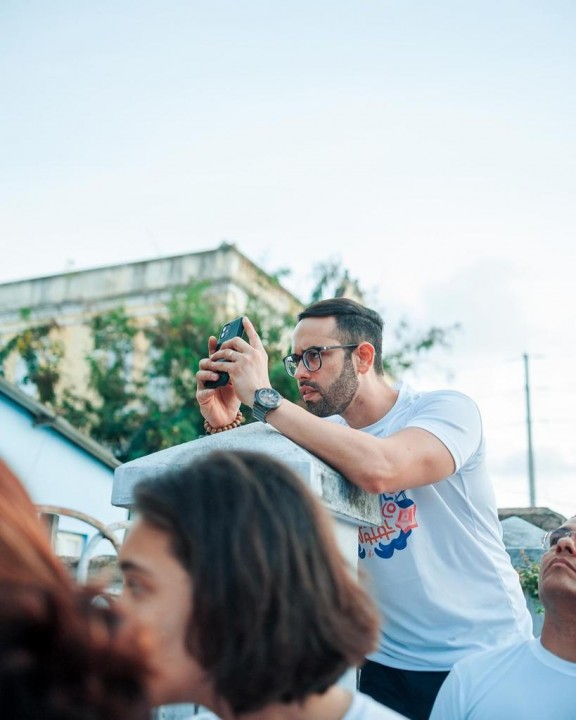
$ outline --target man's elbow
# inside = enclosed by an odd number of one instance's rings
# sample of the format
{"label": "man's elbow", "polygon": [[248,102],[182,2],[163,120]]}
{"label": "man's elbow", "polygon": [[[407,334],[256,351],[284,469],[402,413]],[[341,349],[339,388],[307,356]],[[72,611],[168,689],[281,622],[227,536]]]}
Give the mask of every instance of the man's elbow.
{"label": "man's elbow", "polygon": [[357,480],[357,484],[365,491],[370,494],[392,494],[405,489],[399,477],[391,473],[380,470],[366,474]]}

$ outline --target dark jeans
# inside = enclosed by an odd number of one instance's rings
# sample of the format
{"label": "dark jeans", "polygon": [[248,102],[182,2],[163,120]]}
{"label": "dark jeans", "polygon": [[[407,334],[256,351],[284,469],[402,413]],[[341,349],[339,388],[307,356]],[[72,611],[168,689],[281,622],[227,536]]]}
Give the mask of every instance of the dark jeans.
{"label": "dark jeans", "polygon": [[393,668],[371,661],[366,661],[360,672],[359,689],[379,702],[412,720],[428,720],[437,694],[448,672],[436,671],[412,671]]}

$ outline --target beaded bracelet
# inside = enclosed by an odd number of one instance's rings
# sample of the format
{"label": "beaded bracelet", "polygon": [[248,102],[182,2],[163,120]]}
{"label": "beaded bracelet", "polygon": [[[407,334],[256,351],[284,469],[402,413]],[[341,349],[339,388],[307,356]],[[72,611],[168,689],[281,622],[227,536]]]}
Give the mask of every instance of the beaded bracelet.
{"label": "beaded bracelet", "polygon": [[240,409],[237,413],[236,418],[230,423],[221,427],[215,428],[210,425],[206,419],[204,425],[205,432],[209,435],[226,431],[240,426],[245,420],[245,419]]}

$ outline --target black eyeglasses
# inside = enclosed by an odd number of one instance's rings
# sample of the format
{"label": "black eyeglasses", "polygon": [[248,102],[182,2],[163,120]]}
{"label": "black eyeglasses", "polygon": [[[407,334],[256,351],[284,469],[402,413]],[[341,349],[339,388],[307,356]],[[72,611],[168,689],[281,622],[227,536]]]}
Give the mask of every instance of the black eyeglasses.
{"label": "black eyeglasses", "polygon": [[311,372],[318,371],[322,366],[322,352],[334,349],[353,348],[358,347],[358,344],[347,344],[343,345],[323,346],[314,346],[307,349],[301,354],[293,354],[286,356],[283,360],[286,372],[293,378],[296,374],[299,363],[302,361],[307,370]]}
{"label": "black eyeglasses", "polygon": [[576,530],[571,530],[566,527],[561,527],[546,533],[542,539],[542,546],[546,551],[557,545],[558,542],[563,538],[567,537],[572,538],[576,536]]}

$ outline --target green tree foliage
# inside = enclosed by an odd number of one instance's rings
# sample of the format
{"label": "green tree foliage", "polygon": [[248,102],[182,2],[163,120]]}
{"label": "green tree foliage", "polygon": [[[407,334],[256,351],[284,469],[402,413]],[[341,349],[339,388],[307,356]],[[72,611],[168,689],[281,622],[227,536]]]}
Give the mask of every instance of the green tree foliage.
{"label": "green tree foliage", "polygon": [[[195,400],[196,384],[195,376],[200,360],[207,355],[207,337],[218,334],[221,323],[232,318],[223,318],[216,300],[207,291],[207,283],[198,283],[174,291],[163,314],[146,327],[141,327],[120,307],[94,317],[90,322],[92,349],[86,356],[88,392],[80,396],[73,387],[58,387],[63,346],[55,337],[56,323],[28,327],[0,349],[0,374],[8,357],[15,352],[24,359],[28,371],[23,381],[36,385],[40,401],[48,404],[72,424],[111,450],[118,459],[126,461],[196,438],[203,434],[203,420]],[[295,403],[299,401],[297,383],[284,372],[282,358],[290,350],[290,339],[295,319],[290,316],[282,317],[251,299],[245,311],[256,327],[268,352],[271,384]],[[390,351],[384,358],[385,369],[394,376],[413,365],[422,354],[439,345],[447,345],[449,330],[433,328],[423,335],[412,335],[408,323],[402,323],[396,331],[397,348]],[[359,294],[358,285],[337,262],[316,266],[317,282],[310,300],[347,294],[350,289]],[[141,367],[135,366],[135,361],[144,356],[146,360]]]}
{"label": "green tree foliage", "polygon": [[[427,353],[438,347],[450,348],[454,333],[460,329],[457,324],[448,327],[432,326],[423,332],[415,331],[407,320],[401,320],[394,330],[391,343],[385,338],[383,353],[383,368],[393,378],[400,378],[403,373],[416,365],[423,357]],[[361,298],[363,294],[357,281],[351,277],[338,260],[333,259],[323,263],[319,263],[314,266],[313,273],[315,280],[315,285],[312,291],[310,302],[315,302],[327,297],[354,297]]]}
{"label": "green tree foliage", "polygon": [[315,285],[311,293],[310,300],[310,304],[327,297],[339,297],[344,295],[344,287],[350,280],[348,271],[342,268],[340,262],[336,260],[329,260],[325,262],[316,264],[313,269],[313,274],[315,278]]}
{"label": "green tree foliage", "polygon": [[145,421],[133,440],[131,451],[134,456],[146,454],[148,446],[161,449],[198,437],[203,431],[202,426],[203,421],[195,399],[196,386],[195,375],[200,359],[206,356],[208,336],[215,333],[214,323],[217,316],[216,307],[204,297],[206,285],[200,283],[174,292],[168,304],[166,314],[157,318],[155,324],[143,331],[149,348],[148,365],[144,370],[142,400],[147,410]]}
{"label": "green tree foliage", "polygon": [[110,449],[119,460],[130,457],[131,438],[136,434],[141,426],[144,407],[141,401],[141,384],[134,379],[133,366],[133,343],[138,331],[133,320],[127,316],[123,307],[94,317],[90,322],[93,349],[86,357],[89,395],[80,395],[70,388],[65,388],[56,408],[70,423]]}
{"label": "green tree foliage", "polygon": [[454,325],[447,328],[435,326],[430,327],[423,333],[414,332],[407,320],[402,320],[394,330],[394,340],[391,349],[383,354],[383,365],[386,372],[392,377],[401,377],[402,373],[416,365],[423,356],[435,348],[442,347],[447,348],[451,346],[451,340],[453,333],[459,329],[459,325]]}
{"label": "green tree foliage", "polygon": [[[203,432],[203,419],[195,400],[196,384],[195,375],[200,359],[206,356],[208,336],[218,333],[217,320],[219,313],[215,303],[206,292],[207,284],[199,283],[174,291],[163,315],[157,317],[151,325],[138,329],[134,319],[129,318],[122,307],[92,319],[91,327],[95,349],[86,357],[90,370],[89,386],[94,399],[88,399],[65,392],[61,412],[71,422],[111,449],[118,458],[125,461],[199,437]],[[133,346],[137,337],[148,359],[142,368],[133,367]]]}
{"label": "green tree foliage", "polygon": [[529,596],[539,601],[539,579],[540,565],[536,562],[530,562],[528,565],[517,568],[522,588]]}
{"label": "green tree foliage", "polygon": [[544,614],[544,609],[540,600],[539,585],[540,563],[535,561],[530,560],[526,553],[522,552],[522,563],[514,568],[518,573],[522,589],[526,597],[530,599],[537,614]]}
{"label": "green tree foliage", "polygon": [[4,376],[5,363],[10,356],[15,353],[24,361],[25,372],[22,378],[23,384],[36,386],[39,400],[43,403],[54,404],[56,400],[55,389],[60,377],[60,363],[64,355],[64,346],[55,336],[59,328],[58,324],[54,321],[37,326],[33,324],[29,310],[22,309],[20,315],[29,324],[24,330],[0,347],[0,375]]}

